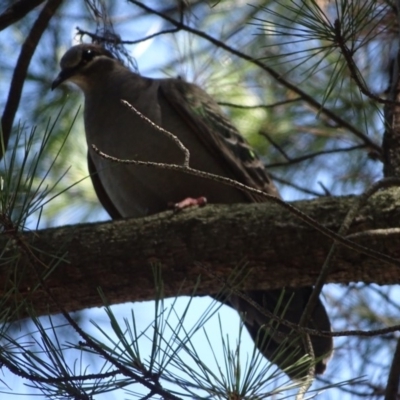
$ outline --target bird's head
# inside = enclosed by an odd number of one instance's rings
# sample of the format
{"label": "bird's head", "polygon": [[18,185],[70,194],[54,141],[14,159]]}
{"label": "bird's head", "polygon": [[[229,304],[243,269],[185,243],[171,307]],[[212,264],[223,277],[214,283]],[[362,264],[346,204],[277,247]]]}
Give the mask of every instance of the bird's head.
{"label": "bird's head", "polygon": [[96,44],[79,44],[69,49],[61,59],[60,63],[61,71],[53,82],[51,88],[53,90],[65,81],[70,81],[76,84],[84,91],[87,89],[90,84],[91,78],[106,71],[111,68],[114,63],[118,62],[112,54],[112,53],[101,46]]}

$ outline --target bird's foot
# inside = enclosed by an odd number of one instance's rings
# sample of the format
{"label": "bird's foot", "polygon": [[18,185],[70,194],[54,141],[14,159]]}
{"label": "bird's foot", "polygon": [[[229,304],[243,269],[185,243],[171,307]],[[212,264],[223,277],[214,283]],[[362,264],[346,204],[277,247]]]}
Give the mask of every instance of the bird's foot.
{"label": "bird's foot", "polygon": [[172,209],[175,212],[179,212],[187,208],[194,207],[202,207],[206,205],[207,203],[207,198],[203,196],[198,198],[193,198],[189,197],[177,203],[172,203],[172,202],[168,204],[168,208]]}

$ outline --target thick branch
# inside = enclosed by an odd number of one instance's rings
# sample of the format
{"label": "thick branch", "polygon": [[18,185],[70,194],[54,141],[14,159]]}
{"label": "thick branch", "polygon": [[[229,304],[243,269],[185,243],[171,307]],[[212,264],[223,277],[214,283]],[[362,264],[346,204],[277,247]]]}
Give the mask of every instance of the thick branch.
{"label": "thick branch", "polygon": [[21,19],[45,0],[20,0],[15,2],[4,11],[0,16],[0,31],[4,29]]}
{"label": "thick branch", "polygon": [[[102,305],[96,288],[101,287],[105,293],[110,304],[152,299],[154,295],[154,280],[151,265],[160,265],[162,269],[166,296],[176,295],[185,281],[181,294],[190,294],[199,275],[202,275],[198,295],[214,293],[221,289],[221,284],[199,265],[203,265],[225,279],[230,276],[235,267],[245,265],[251,272],[243,287],[254,289],[278,288],[285,286],[299,287],[314,284],[332,242],[277,205],[265,203],[258,204],[223,206],[211,206],[174,215],[170,212],[147,218],[105,223],[70,226],[23,234],[22,240],[31,246],[33,253],[46,265],[52,257],[42,254],[64,255],[64,259],[46,279],[46,284],[60,304],[68,311]],[[400,219],[400,190],[391,189],[374,196],[353,223],[351,233],[369,231],[366,235],[356,235],[356,242],[400,259],[400,233],[393,229],[384,236],[381,229],[394,228]],[[337,256],[336,266],[328,278],[328,282],[346,283],[354,281],[383,284],[394,284],[400,281],[400,268],[371,259],[341,246]],[[14,283],[17,288],[13,301],[19,304],[23,298],[30,298],[38,315],[58,312],[57,307],[49,301],[45,289],[32,290],[39,281],[30,263],[28,256],[26,261],[20,258],[16,273],[11,264],[0,266],[0,282],[10,282],[0,288],[0,294],[2,298]],[[329,228],[337,231],[354,198],[324,198],[311,201],[294,203],[297,207]],[[19,249],[14,242],[8,251],[18,253]],[[7,236],[0,239],[1,249],[6,245]],[[370,232],[380,228],[379,234],[375,235]],[[49,271],[43,265],[43,275]]]}

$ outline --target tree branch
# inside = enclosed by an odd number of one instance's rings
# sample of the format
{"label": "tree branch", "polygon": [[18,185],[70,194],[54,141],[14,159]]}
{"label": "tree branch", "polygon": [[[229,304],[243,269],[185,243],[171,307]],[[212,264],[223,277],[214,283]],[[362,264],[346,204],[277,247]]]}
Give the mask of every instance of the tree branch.
{"label": "tree branch", "polygon": [[[43,33],[46,29],[51,18],[57,9],[61,4],[63,0],[48,0],[32,27],[28,36],[24,42],[16,64],[11,82],[6,104],[4,110],[1,120],[1,128],[3,137],[4,151],[7,149],[7,145],[9,140],[14,120],[20,101],[23,87],[29,66],[33,55]],[[3,150],[0,146],[0,158],[3,157]]]}
{"label": "tree branch", "polygon": [[[363,145],[356,145],[354,146],[349,146],[349,147],[318,151],[308,154],[294,158],[290,158],[284,162],[280,162],[265,164],[265,168],[269,168],[287,166],[302,162],[322,155],[330,154],[334,154],[344,152],[348,152],[363,149],[367,146]],[[261,134],[264,135],[263,131]]]}
{"label": "tree branch", "polygon": [[43,2],[45,0],[20,0],[15,2],[3,12],[0,16],[0,31],[4,29],[21,19],[31,11]]}
{"label": "tree branch", "polygon": [[[226,280],[236,268],[244,263],[251,273],[241,288],[252,289],[271,289],[287,286],[298,287],[312,285],[316,280],[332,242],[277,205],[265,203],[244,205],[212,206],[179,214],[169,212],[146,218],[96,224],[87,224],[50,229],[23,234],[23,239],[44,265],[58,264],[54,271],[43,267],[47,287],[66,311],[71,311],[103,305],[96,288],[101,287],[107,297],[109,304],[153,299],[154,295],[153,265],[161,266],[163,275],[166,296],[190,295],[199,275],[203,274],[198,295],[217,293],[221,288],[220,282],[206,274],[199,264],[206,266]],[[396,284],[400,278],[400,267],[385,264],[340,246],[334,267],[326,282],[346,283],[354,281],[373,282],[377,284]],[[51,302],[42,288],[34,289],[39,283],[35,271],[29,268],[29,261],[20,257],[17,268],[13,268],[12,261],[0,265],[0,281],[5,283],[0,289],[0,297],[5,298],[8,290],[13,290],[12,301],[19,305],[24,300],[31,302],[37,315],[59,312],[58,307]],[[373,196],[354,221],[350,233],[393,227],[400,219],[400,190],[392,189]],[[298,208],[332,230],[337,230],[354,201],[354,197],[340,198],[324,198],[295,204]],[[360,244],[399,258],[400,254],[400,233],[387,236],[369,234],[358,239]],[[19,251],[4,234],[0,239],[0,248],[7,248],[10,258]],[[28,314],[20,307],[18,319]]]}

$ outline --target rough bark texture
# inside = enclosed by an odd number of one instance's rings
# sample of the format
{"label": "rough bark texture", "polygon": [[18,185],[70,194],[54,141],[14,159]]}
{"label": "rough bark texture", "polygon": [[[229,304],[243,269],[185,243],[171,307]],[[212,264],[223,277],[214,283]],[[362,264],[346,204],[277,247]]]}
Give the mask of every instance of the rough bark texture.
{"label": "rough bark texture", "polygon": [[[7,245],[7,255],[20,254],[20,247],[32,249],[17,261],[0,266],[0,298],[4,298],[5,291],[13,290],[15,294],[13,301],[20,305],[23,298],[33,306],[37,315],[59,312],[59,308],[40,285],[37,271],[46,276],[45,285],[65,310],[70,311],[102,305],[97,289],[101,286],[110,304],[152,299],[155,293],[152,265],[161,265],[166,296],[191,293],[199,275],[203,276],[197,294],[201,295],[218,292],[222,284],[198,265],[204,265],[224,279],[228,278],[236,266],[246,264],[246,270],[251,271],[242,288],[261,289],[309,285],[315,282],[332,241],[277,205],[266,203],[228,206],[211,206],[174,215],[170,212],[147,218],[104,223],[69,226],[23,234],[20,239],[8,240],[4,235],[0,240],[1,249]],[[380,262],[341,246],[332,272],[327,282],[347,283],[354,281],[382,284],[400,283],[400,267]],[[352,226],[352,233],[374,229],[383,229],[398,226],[400,219],[400,189],[392,189],[375,195],[361,211]],[[340,198],[326,198],[305,202],[296,202],[295,206],[327,227],[336,231],[352,203],[353,197]],[[384,235],[369,235],[357,239],[358,243],[400,259],[400,233]],[[46,267],[52,259],[49,254],[63,257],[51,273]],[[20,318],[27,315],[25,304],[13,318]]]}

